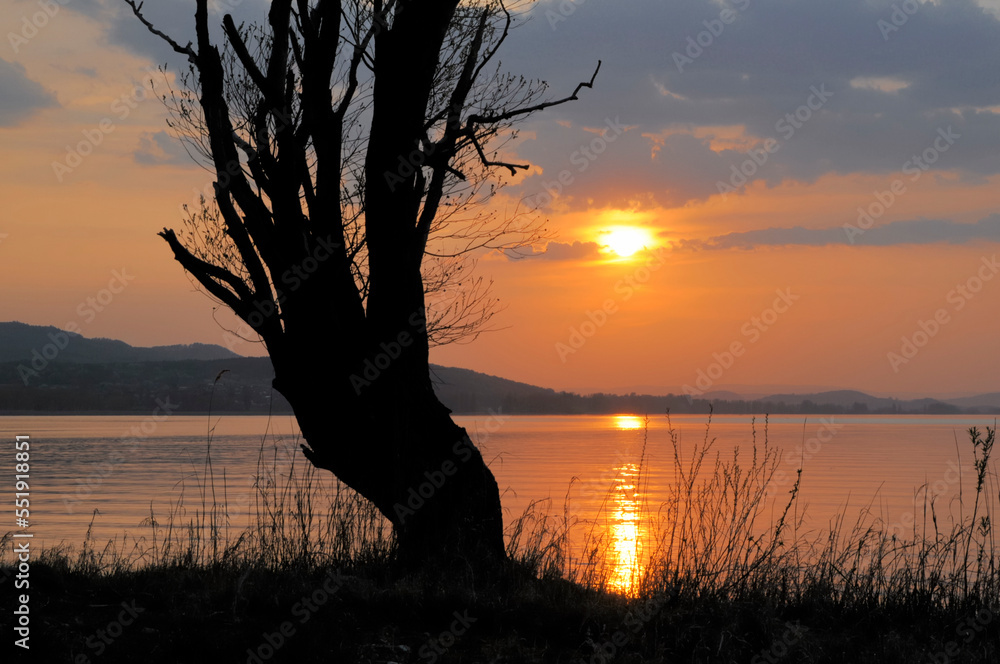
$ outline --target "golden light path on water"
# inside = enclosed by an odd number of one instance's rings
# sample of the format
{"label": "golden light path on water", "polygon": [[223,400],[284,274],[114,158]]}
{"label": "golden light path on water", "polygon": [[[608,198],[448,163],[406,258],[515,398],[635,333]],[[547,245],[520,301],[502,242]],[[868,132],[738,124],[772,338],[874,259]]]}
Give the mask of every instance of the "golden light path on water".
{"label": "golden light path on water", "polygon": [[635,463],[628,462],[616,467],[617,475],[614,487],[614,495],[613,518],[610,524],[610,545],[607,562],[610,566],[609,589],[627,595],[633,595],[643,571],[641,558],[642,550],[642,536],[639,486],[639,468]]}
{"label": "golden light path on water", "polygon": [[[642,572],[641,554],[642,548],[642,535],[639,484],[640,468],[636,463],[624,462],[614,466],[614,480],[609,506],[608,534],[609,542],[605,560],[609,573],[608,586],[611,591],[632,595]],[[614,415],[613,426],[621,431],[635,431],[644,428],[645,418],[633,415]]]}

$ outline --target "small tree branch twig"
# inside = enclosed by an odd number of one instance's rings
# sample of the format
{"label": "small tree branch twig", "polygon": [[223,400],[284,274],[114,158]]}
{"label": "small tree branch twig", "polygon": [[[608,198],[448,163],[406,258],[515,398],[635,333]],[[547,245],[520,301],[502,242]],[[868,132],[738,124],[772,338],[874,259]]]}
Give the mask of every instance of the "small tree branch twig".
{"label": "small tree branch twig", "polygon": [[578,94],[583,87],[592,88],[602,62],[599,60],[594,72],[589,81],[583,81],[578,84],[571,95],[561,99],[541,103],[528,107],[517,109],[499,114],[486,116],[475,114],[469,116],[467,121],[469,128],[474,124],[495,124],[522,115],[531,113],[572,101],[578,100]]}
{"label": "small tree branch twig", "polygon": [[135,0],[124,0],[125,3],[130,6],[134,14],[147,29],[153,34],[159,37],[169,44],[177,53],[187,56],[192,63],[196,63],[198,55],[190,41],[186,46],[182,46],[173,39],[161,31],[155,28],[152,23],[145,18],[141,12],[144,2],[135,3]]}

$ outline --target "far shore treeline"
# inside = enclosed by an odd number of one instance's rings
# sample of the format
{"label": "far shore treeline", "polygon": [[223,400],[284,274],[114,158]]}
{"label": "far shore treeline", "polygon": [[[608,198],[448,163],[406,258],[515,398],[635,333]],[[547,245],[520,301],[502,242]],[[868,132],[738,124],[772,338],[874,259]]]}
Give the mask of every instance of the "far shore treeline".
{"label": "far shore treeline", "polygon": [[[241,413],[246,414],[291,413],[290,405],[271,386],[273,370],[267,358],[243,357],[225,347],[201,344],[140,348],[112,339],[91,339],[50,326],[36,326],[15,322],[0,322],[0,415],[64,413],[95,414],[151,412],[161,401],[173,404],[175,413]],[[710,409],[719,414],[1000,414],[1000,393],[948,400],[925,399],[903,400],[871,396],[851,389],[810,394],[779,394],[751,400],[732,393],[709,393],[698,399],[682,394],[579,394],[552,390],[468,370],[432,365],[432,376],[441,401],[457,414],[489,413],[574,415],[581,414],[706,414]],[[378,379],[379,369],[373,364],[370,372],[356,377],[359,387]],[[375,358],[381,364],[393,359]]]}
{"label": "far shore treeline", "polygon": [[[177,405],[175,413],[242,413],[246,414],[291,413],[290,405],[270,386],[272,371],[268,358],[236,358],[232,359],[129,362],[52,362],[25,384],[17,372],[21,362],[0,363],[0,414],[76,413],[83,414],[150,412],[160,400]],[[808,395],[778,395],[758,400],[689,398],[685,395],[603,394],[584,395],[547,389],[458,368],[433,367],[435,382],[441,400],[457,414],[499,413],[510,414],[617,414],[707,413],[710,407],[718,414],[997,414],[1000,409],[987,405],[963,406],[932,399],[902,400],[874,397],[861,392],[839,391]]]}

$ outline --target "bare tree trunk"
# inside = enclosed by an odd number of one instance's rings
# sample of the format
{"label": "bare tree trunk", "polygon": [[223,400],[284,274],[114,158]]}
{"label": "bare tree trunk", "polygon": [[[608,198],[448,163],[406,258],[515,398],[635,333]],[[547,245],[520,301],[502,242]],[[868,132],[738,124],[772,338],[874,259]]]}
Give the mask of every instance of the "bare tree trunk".
{"label": "bare tree trunk", "polygon": [[465,430],[453,422],[449,411],[435,396],[427,371],[413,375],[423,363],[414,341],[403,345],[398,334],[395,341],[370,344],[373,352],[359,359],[350,375],[328,373],[316,345],[298,344],[293,353],[271,353],[276,375],[274,387],[290,401],[307,445],[302,447],[313,465],[328,470],[367,499],[393,524],[402,558],[409,565],[454,565],[491,566],[505,558],[502,513],[497,481]]}
{"label": "bare tree trunk", "polygon": [[[498,561],[504,557],[502,513],[497,483],[478,450],[433,393],[421,265],[440,211],[455,183],[470,179],[456,167],[475,155],[487,171],[500,166],[513,173],[528,166],[490,160],[483,146],[514,119],[576,99],[586,80],[564,99],[534,103],[536,91],[498,75],[493,81],[500,98],[476,88],[477,78],[507,36],[513,18],[503,5],[459,8],[459,0],[376,0],[358,5],[353,16],[338,2],[271,1],[266,37],[255,42],[227,15],[222,19],[232,62],[211,41],[208,0],[196,0],[196,44],[181,45],[143,18],[140,1],[124,0],[147,28],[190,61],[196,73],[200,120],[188,98],[175,99],[182,125],[190,122],[216,173],[215,198],[218,213],[204,243],[186,246],[172,229],[160,233],[184,268],[264,339],[275,370],[274,387],[290,401],[306,441],[305,455],[368,499],[394,524],[403,556],[417,563]],[[367,141],[350,138],[367,108],[371,110]],[[362,101],[358,96],[365,69],[373,74]],[[363,229],[350,211],[359,210]],[[336,100],[330,81],[337,80]]]}

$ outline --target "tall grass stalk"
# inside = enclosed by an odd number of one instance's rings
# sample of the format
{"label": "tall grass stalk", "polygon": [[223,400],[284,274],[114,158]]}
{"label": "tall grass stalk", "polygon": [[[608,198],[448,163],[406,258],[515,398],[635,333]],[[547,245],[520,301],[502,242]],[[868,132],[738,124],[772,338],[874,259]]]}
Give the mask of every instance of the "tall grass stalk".
{"label": "tall grass stalk", "polygon": [[[884,516],[874,515],[870,504],[851,520],[845,509],[824,532],[805,531],[799,506],[800,470],[791,489],[775,494],[775,475],[781,455],[769,442],[766,417],[762,437],[753,421],[749,449],[737,448],[725,455],[716,449],[709,418],[702,440],[688,449],[668,419],[670,468],[656,470],[672,478],[663,501],[649,505],[650,459],[647,427],[637,468],[629,479],[638,509],[635,561],[624,589],[610,582],[616,577],[608,519],[616,487],[610,487],[604,501],[605,526],[572,515],[572,480],[559,515],[549,514],[548,503],[535,501],[506,527],[507,548],[512,566],[536,578],[561,579],[594,589],[642,597],[666,594],[702,601],[762,602],[776,606],[815,601],[846,608],[895,608],[997,606],[1000,595],[1000,572],[994,526],[1000,502],[993,450],[996,428],[969,429],[975,475],[975,496],[959,495],[944,516],[927,486],[922,487],[923,501],[911,532],[900,536]],[[89,528],[81,551],[53,550],[47,554],[80,572],[102,574],[146,568],[237,568],[241,570],[315,569],[325,565],[381,573],[391,568],[395,543],[390,525],[370,503],[331,476],[321,476],[294,454],[287,463],[281,455],[284,441],[263,437],[258,453],[256,475],[249,500],[229,502],[234,494],[224,471],[220,480],[213,470],[211,427],[202,470],[195,481],[199,502],[189,511],[183,491],[161,519],[152,506],[139,535],[124,535],[98,547]],[[245,528],[233,524],[245,501],[249,519]]]}
{"label": "tall grass stalk", "polygon": [[[642,542],[637,542],[635,577],[624,592],[642,598],[664,593],[694,600],[747,601],[784,605],[813,601],[844,608],[953,608],[1000,605],[1000,561],[993,527],[1000,504],[996,465],[991,456],[996,428],[969,429],[975,475],[975,496],[958,495],[945,516],[927,486],[920,487],[911,532],[900,534],[888,517],[874,514],[871,501],[850,518],[847,504],[824,531],[805,530],[805,511],[799,504],[802,469],[798,468],[792,488],[776,494],[774,484],[782,452],[769,443],[766,417],[761,438],[754,419],[749,449],[734,448],[729,456],[715,450],[710,414],[703,439],[687,449],[667,417],[672,480],[662,501],[653,507],[648,504],[647,431],[645,435],[635,484],[640,486]],[[548,515],[545,502],[535,502],[508,527],[510,553],[515,560],[533,568],[539,576],[557,576],[604,591],[621,591],[608,583],[615,576],[610,527],[598,528],[602,519],[584,520],[571,517],[570,501],[575,477],[567,493],[560,519]],[[611,486],[600,508],[606,524],[613,505],[615,486]]]}

